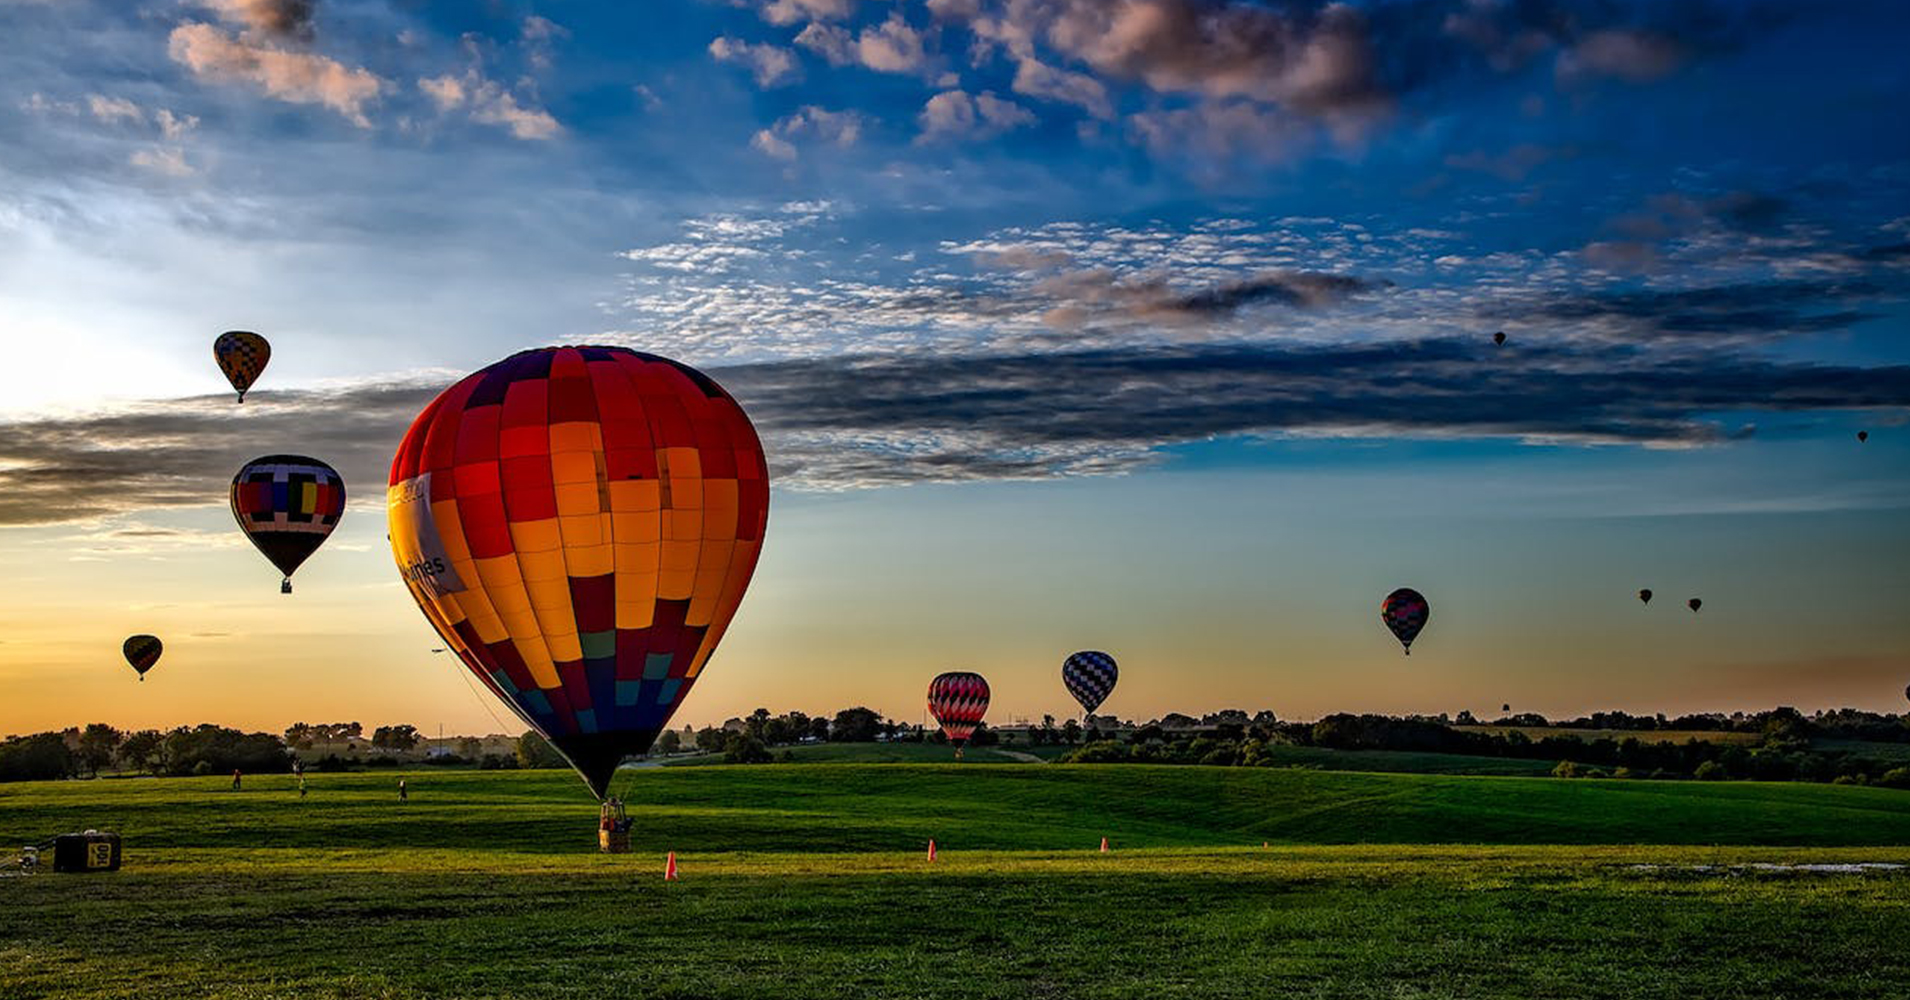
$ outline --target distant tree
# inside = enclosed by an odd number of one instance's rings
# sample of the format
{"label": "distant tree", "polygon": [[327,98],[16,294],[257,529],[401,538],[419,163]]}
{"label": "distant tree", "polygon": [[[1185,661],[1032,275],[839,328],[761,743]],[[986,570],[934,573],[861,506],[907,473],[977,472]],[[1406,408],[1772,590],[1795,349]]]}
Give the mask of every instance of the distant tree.
{"label": "distant tree", "polygon": [[1081,739],[1082,731],[1078,722],[1071,718],[1064,722],[1061,728],[1061,734],[1064,741],[1071,745],[1077,744]]}
{"label": "distant tree", "polygon": [[533,730],[526,730],[515,742],[515,758],[518,766],[528,769],[538,769],[561,768],[568,766],[566,760],[544,737]]}
{"label": "distant tree", "polygon": [[667,755],[678,753],[681,748],[682,741],[678,731],[666,729],[659,737],[654,748],[655,752]]}
{"label": "distant tree", "polygon": [[167,772],[174,775],[195,774],[227,774],[235,769],[250,773],[275,773],[289,771],[293,757],[277,734],[250,733],[211,724],[202,724],[193,728],[179,727],[166,734],[160,747]]}
{"label": "distant tree", "polygon": [[825,717],[818,716],[810,719],[810,735],[820,741],[826,741],[830,739],[830,733],[831,721]]}
{"label": "distant tree", "polygon": [[119,731],[106,723],[94,723],[86,726],[79,738],[77,752],[80,761],[86,768],[90,776],[96,777],[101,768],[110,766],[125,736]]}
{"label": "distant tree", "polygon": [[147,729],[135,732],[127,736],[119,748],[119,758],[122,765],[137,770],[159,769],[160,763],[159,755],[163,741],[161,734],[156,730]]}
{"label": "distant tree", "polygon": [[414,748],[421,738],[415,726],[406,724],[376,727],[371,741],[374,747],[390,750],[405,751]]}
{"label": "distant tree", "polygon": [[79,758],[58,732],[48,732],[10,738],[0,743],[0,781],[53,780],[67,777],[76,773],[79,766]]}
{"label": "distant tree", "polygon": [[750,715],[745,724],[745,734],[759,741],[765,740],[767,726],[772,716],[768,709],[759,707]]}
{"label": "distant tree", "polygon": [[478,759],[483,754],[484,746],[483,741],[475,737],[463,737],[458,741],[457,752],[460,756],[471,759]]}
{"label": "distant tree", "polygon": [[1455,719],[1455,724],[1463,726],[1474,726],[1479,724],[1473,714],[1468,710],[1462,710]]}
{"label": "distant tree", "polygon": [[723,730],[712,727],[707,727],[695,733],[695,744],[697,749],[705,753],[718,753],[724,750],[728,734]]}
{"label": "distant tree", "polygon": [[837,711],[829,732],[829,740],[837,742],[873,742],[880,731],[881,718],[873,711],[865,707],[857,707]]}
{"label": "distant tree", "polygon": [[1717,761],[1704,761],[1698,765],[1692,775],[1699,780],[1725,780],[1729,776],[1726,767]]}
{"label": "distant tree", "polygon": [[727,738],[724,753],[725,762],[732,764],[746,764],[769,763],[774,759],[761,740],[745,733],[730,733]]}
{"label": "distant tree", "polygon": [[310,749],[313,742],[313,727],[307,723],[301,721],[293,724],[284,731],[284,738],[287,744],[298,749]]}
{"label": "distant tree", "polygon": [[1112,741],[1095,741],[1086,744],[1061,756],[1057,761],[1061,763],[1123,763],[1130,757],[1127,748],[1120,744]]}
{"label": "distant tree", "polygon": [[1876,784],[1886,787],[1900,789],[1910,789],[1910,767],[1897,767],[1885,772],[1877,779]]}

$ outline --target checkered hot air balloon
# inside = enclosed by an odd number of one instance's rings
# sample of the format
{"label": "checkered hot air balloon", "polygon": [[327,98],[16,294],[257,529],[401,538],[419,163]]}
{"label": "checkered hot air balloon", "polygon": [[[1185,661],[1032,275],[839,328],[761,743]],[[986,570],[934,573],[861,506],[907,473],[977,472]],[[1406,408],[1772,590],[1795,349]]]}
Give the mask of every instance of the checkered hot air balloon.
{"label": "checkered hot air balloon", "polygon": [[769,488],[764,454],[751,423],[735,400],[705,374],[669,359],[612,347],[563,347],[523,351],[468,376],[440,394],[415,420],[394,457],[388,492],[389,536],[399,570],[420,609],[469,670],[565,755],[600,799],[623,757],[647,751],[699,677],[737,609],[756,564],[766,525]]}
{"label": "checkered hot air balloon", "polygon": [[1082,706],[1086,713],[1093,713],[1110,694],[1118,679],[1118,669],[1114,658],[1105,652],[1093,651],[1080,651],[1067,656],[1062,666],[1062,679],[1069,692]]}
{"label": "checkered hot air balloon", "polygon": [[1410,588],[1399,588],[1384,598],[1381,609],[1383,622],[1402,644],[1406,655],[1410,655],[1411,644],[1426,624],[1429,616],[1429,606],[1425,598],[1418,592]]}
{"label": "checkered hot air balloon", "polygon": [[982,675],[970,672],[945,672],[934,678],[928,687],[928,709],[956,748],[957,759],[961,758],[963,745],[983,720],[989,703],[990,689]]}
{"label": "checkered hot air balloon", "polygon": [[281,593],[291,593],[291,576],[326,540],[342,516],[347,496],[341,475],[324,461],[297,455],[269,455],[248,462],[233,479],[230,498],[233,515],[250,540],[283,575]]}
{"label": "checkered hot air balloon", "polygon": [[143,682],[144,676],[158,661],[163,651],[163,644],[157,637],[146,634],[139,634],[128,637],[124,642],[122,648],[123,655],[139,676],[139,680]]}
{"label": "checkered hot air balloon", "polygon": [[246,392],[257,379],[268,362],[271,354],[270,345],[263,336],[247,331],[228,331],[216,338],[213,349],[216,362],[238,394],[238,401],[242,403]]}

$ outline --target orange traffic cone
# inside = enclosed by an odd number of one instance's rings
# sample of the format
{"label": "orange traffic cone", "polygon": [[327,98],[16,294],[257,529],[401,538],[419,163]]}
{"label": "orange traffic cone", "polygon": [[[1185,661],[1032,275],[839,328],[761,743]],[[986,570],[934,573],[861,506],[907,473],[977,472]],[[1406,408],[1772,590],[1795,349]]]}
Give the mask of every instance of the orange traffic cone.
{"label": "orange traffic cone", "polygon": [[669,881],[678,880],[678,873],[676,857],[673,851],[668,853],[666,861],[666,866],[664,874],[664,880]]}
{"label": "orange traffic cone", "polygon": [[927,859],[930,862],[935,862],[937,859],[937,849],[935,841],[931,839],[928,844]]}
{"label": "orange traffic cone", "polygon": [[1103,836],[1101,839],[1100,847],[1099,849],[1101,853],[1105,853],[1109,852],[1109,845],[1107,836]]}

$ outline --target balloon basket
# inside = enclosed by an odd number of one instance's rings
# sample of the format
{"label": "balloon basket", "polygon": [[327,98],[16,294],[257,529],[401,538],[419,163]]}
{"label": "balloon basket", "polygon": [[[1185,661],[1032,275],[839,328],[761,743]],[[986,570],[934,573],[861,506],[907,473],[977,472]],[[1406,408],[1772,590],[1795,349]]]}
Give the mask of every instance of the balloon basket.
{"label": "balloon basket", "polygon": [[601,853],[622,854],[630,852],[630,833],[632,822],[626,815],[622,802],[614,797],[604,800],[600,808],[599,847]]}

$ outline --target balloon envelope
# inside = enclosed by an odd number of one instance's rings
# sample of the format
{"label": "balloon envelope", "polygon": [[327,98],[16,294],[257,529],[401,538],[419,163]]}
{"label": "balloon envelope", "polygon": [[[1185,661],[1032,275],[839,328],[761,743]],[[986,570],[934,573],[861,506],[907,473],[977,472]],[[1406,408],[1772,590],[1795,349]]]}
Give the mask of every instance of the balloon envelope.
{"label": "balloon envelope", "polygon": [[1499,331],[1494,333],[1493,338],[1495,345],[1503,345],[1507,338],[1505,332]]}
{"label": "balloon envelope", "polygon": [[1858,431],[1857,437],[1860,443],[1867,442],[1868,436],[1869,436],[1867,431]]}
{"label": "balloon envelope", "polygon": [[257,379],[268,362],[271,354],[270,345],[263,336],[247,331],[228,331],[215,339],[214,348],[215,361],[237,393],[241,403],[246,392]]}
{"label": "balloon envelope", "polygon": [[1695,613],[1699,611],[1703,603],[1702,599],[1694,597],[1687,601],[1688,608]]}
{"label": "balloon envelope", "polygon": [[231,507],[236,520],[258,550],[285,576],[282,591],[290,593],[290,577],[326,540],[342,516],[346,501],[345,485],[338,472],[322,460],[296,455],[269,455],[249,461],[234,478],[231,488]]}
{"label": "balloon envelope", "polygon": [[1072,654],[1063,661],[1062,677],[1067,690],[1082,706],[1086,713],[1093,713],[1112,691],[1118,679],[1118,667],[1113,657],[1103,651],[1081,651]]}
{"label": "balloon envelope", "polygon": [[1410,588],[1399,588],[1387,596],[1382,603],[1382,620],[1400,642],[1408,655],[1413,641],[1423,628],[1429,618],[1429,606],[1425,598],[1418,592]]}
{"label": "balloon envelope", "polygon": [[984,718],[990,697],[990,689],[982,675],[970,672],[946,672],[934,678],[928,687],[928,708],[949,739],[959,745],[970,737]]}
{"label": "balloon envelope", "polygon": [[1649,604],[1653,596],[1653,591],[1649,588],[1638,590],[1637,597],[1643,603]]}
{"label": "balloon envelope", "polygon": [[157,637],[147,634],[139,634],[128,637],[123,643],[122,650],[124,657],[137,673],[142,681],[146,672],[156,664],[163,652],[163,644]]}
{"label": "balloon envelope", "polygon": [[712,379],[685,364],[620,348],[580,347],[523,351],[468,376],[440,394],[414,422],[395,455],[388,490],[388,531],[399,570],[421,610],[466,667],[567,758],[600,798],[623,757],[648,750],[700,675],[736,610],[757,562],[767,520],[768,476],[760,442],[743,409]]}

